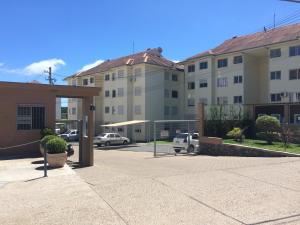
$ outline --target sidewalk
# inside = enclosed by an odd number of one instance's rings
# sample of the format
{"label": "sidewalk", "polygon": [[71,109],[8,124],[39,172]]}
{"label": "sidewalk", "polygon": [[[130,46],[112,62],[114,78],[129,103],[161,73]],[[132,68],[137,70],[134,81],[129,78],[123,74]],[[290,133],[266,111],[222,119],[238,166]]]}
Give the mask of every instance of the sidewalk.
{"label": "sidewalk", "polygon": [[80,178],[67,165],[63,168],[48,171],[49,178],[43,178],[43,171],[40,167],[44,164],[32,164],[32,162],[41,163],[42,158],[36,158],[34,159],[23,159],[0,161],[0,221],[1,225],[6,225],[19,224],[26,225],[41,224],[45,225],[68,224],[110,224],[114,225],[121,224],[125,224],[122,220],[98,194],[91,189],[89,185]]}

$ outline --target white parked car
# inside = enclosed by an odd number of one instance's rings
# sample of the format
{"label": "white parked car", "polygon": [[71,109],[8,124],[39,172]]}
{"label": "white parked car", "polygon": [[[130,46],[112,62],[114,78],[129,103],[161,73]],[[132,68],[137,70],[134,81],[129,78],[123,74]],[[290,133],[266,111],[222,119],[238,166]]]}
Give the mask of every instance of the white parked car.
{"label": "white parked car", "polygon": [[130,139],[126,137],[122,137],[120,134],[116,133],[104,133],[99,135],[94,138],[94,144],[98,145],[96,146],[100,146],[104,145],[106,146],[115,145],[125,145],[129,143],[130,143]]}
{"label": "white parked car", "polygon": [[79,139],[79,131],[75,129],[69,129],[71,130],[67,130],[65,133],[58,135],[58,136],[66,140],[67,141],[78,141]]}
{"label": "white parked car", "polygon": [[175,152],[178,153],[180,153],[182,149],[183,150],[187,151],[188,153],[195,152],[196,152],[199,146],[199,134],[197,133],[190,134],[186,133],[178,133],[173,140],[173,147]]}

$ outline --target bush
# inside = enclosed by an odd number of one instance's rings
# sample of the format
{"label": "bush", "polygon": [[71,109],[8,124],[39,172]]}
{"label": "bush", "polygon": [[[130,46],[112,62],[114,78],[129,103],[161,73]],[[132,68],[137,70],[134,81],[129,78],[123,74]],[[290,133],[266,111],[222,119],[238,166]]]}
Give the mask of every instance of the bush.
{"label": "bush", "polygon": [[243,130],[241,128],[235,127],[230,131],[228,132],[226,136],[235,140],[235,141],[242,142],[243,142],[244,137],[243,132]]}
{"label": "bush", "polygon": [[47,152],[50,154],[64,153],[65,152],[67,148],[67,144],[66,141],[61,138],[57,137],[55,138],[54,138],[48,141],[46,145]]}
{"label": "bush", "polygon": [[54,138],[57,138],[57,136],[53,135],[46,135],[46,136],[42,138],[41,143],[42,147],[45,148],[48,141]]}
{"label": "bush", "polygon": [[280,123],[278,119],[274,117],[265,115],[267,116],[262,116],[257,118],[256,123],[256,127],[258,131],[257,136],[262,139],[266,141],[269,145],[270,144],[279,137],[280,127]]}
{"label": "bush", "polygon": [[54,133],[53,129],[49,128],[45,128],[43,129],[42,129],[40,133],[42,137],[42,138],[48,135],[55,135],[55,131]]}

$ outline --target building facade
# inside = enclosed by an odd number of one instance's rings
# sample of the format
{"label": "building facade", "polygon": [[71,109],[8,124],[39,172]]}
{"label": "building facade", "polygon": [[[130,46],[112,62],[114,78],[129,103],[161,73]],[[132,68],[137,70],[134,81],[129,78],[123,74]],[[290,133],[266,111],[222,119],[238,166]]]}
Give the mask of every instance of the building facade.
{"label": "building facade", "polygon": [[[233,105],[272,104],[295,103],[300,102],[300,23],[288,26],[279,28],[264,32],[260,32],[230,39],[213,49],[193,56],[183,61],[186,76],[185,83],[186,93],[185,118],[195,118],[196,110],[196,103],[201,102],[211,105]],[[298,123],[298,112],[291,115],[290,121],[294,123]],[[273,113],[282,121],[283,114]]]}
{"label": "building facade", "polygon": [[[66,78],[69,85],[90,86],[101,87],[101,94],[95,97],[94,101],[96,108],[95,118],[96,124],[96,133],[107,131],[118,132],[120,134],[139,141],[145,141],[151,138],[152,129],[148,123],[133,126],[123,127],[119,127],[108,129],[103,129],[101,125],[134,120],[147,120],[178,119],[182,119],[184,114],[184,77],[183,69],[173,62],[168,60],[163,57],[161,48],[155,48],[120,58],[106,61],[99,65],[91,69]],[[80,102],[77,100],[69,100],[69,119],[77,119],[80,115]]]}

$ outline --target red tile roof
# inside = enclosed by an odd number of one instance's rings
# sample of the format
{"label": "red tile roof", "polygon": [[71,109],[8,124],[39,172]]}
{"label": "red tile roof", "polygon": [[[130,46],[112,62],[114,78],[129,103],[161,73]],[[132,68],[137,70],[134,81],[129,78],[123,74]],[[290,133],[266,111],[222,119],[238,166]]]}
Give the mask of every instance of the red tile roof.
{"label": "red tile roof", "polygon": [[162,51],[162,48],[155,48],[153,49],[148,49],[145,51],[126,56],[119,58],[111,60],[108,60],[88,70],[81,72],[79,72],[75,74],[65,78],[76,77],[74,76],[79,77],[92,74],[108,71],[108,70],[116,67],[128,65],[129,66],[144,63],[161,66],[164,67],[177,70],[183,70],[183,67],[165,58],[161,55]]}
{"label": "red tile roof", "polygon": [[193,56],[184,61],[211,55],[218,55],[235,52],[260,47],[271,45],[273,44],[296,40],[300,38],[300,23],[295,24],[274,29],[264,32],[260,32],[248,35],[237,37],[227,40],[220,45],[213,49]]}

